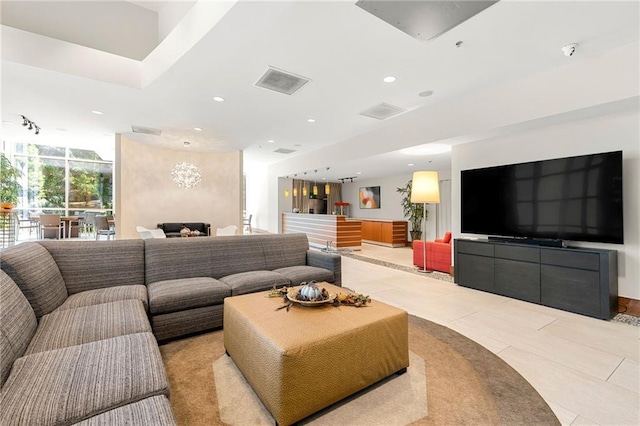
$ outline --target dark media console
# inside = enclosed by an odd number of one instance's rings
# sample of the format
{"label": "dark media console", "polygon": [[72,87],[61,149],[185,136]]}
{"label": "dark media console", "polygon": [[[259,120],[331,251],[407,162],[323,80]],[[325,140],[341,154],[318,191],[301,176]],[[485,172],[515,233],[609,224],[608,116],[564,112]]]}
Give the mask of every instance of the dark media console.
{"label": "dark media console", "polygon": [[616,315],[618,300],[617,263],[617,251],[582,248],[547,247],[492,240],[475,240],[455,239],[454,246],[455,282],[459,285],[589,316],[607,320]]}

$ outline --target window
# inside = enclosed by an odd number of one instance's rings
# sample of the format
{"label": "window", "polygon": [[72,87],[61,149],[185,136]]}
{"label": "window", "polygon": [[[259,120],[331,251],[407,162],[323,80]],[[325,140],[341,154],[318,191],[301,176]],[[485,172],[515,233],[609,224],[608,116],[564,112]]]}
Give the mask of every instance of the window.
{"label": "window", "polygon": [[28,217],[32,213],[43,212],[70,215],[86,210],[110,211],[113,207],[113,151],[100,152],[92,150],[19,142],[14,145],[13,163],[22,171],[22,189],[16,211],[23,217]]}

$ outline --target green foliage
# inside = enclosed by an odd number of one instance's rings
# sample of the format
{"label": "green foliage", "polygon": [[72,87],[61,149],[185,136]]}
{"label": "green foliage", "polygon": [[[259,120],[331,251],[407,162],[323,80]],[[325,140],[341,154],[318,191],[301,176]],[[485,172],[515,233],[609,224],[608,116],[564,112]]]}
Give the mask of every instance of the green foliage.
{"label": "green foliage", "polygon": [[9,159],[2,152],[0,160],[0,202],[5,202],[17,205],[21,187],[19,180],[21,178],[22,174],[20,170],[12,165]]}
{"label": "green foliage", "polygon": [[401,188],[397,188],[397,192],[403,195],[401,203],[404,217],[408,218],[411,225],[411,231],[420,231],[421,229],[422,220],[428,216],[428,212],[424,210],[424,204],[420,203],[411,203],[412,180],[409,180],[405,186]]}

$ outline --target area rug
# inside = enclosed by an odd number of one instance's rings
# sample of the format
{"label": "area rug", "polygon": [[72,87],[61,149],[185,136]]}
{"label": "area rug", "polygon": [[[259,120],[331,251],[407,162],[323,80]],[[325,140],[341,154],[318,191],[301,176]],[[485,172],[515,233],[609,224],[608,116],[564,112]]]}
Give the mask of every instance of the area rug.
{"label": "area rug", "polygon": [[[388,378],[353,396],[330,407],[300,423],[314,425],[512,425],[518,424],[555,425],[559,423],[553,412],[530,384],[511,367],[491,352],[469,339],[452,330],[429,321],[409,316],[409,333],[410,366],[405,374]],[[179,425],[273,425],[274,421],[253,392],[224,350],[222,329],[212,332],[168,343],[159,347],[168,374],[172,408]]]}

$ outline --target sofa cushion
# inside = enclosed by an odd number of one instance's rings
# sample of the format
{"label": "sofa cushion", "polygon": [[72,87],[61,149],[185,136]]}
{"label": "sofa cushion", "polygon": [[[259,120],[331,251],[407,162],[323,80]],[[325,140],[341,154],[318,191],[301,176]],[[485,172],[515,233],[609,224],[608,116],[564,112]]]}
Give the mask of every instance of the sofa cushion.
{"label": "sofa cushion", "polygon": [[73,294],[85,291],[116,286],[145,284],[144,267],[144,241],[136,239],[131,240],[109,241],[45,241],[41,243],[49,252],[58,266],[69,294]]}
{"label": "sofa cushion", "polygon": [[172,412],[170,403],[166,396],[161,395],[148,398],[102,413],[76,424],[79,426],[108,426],[117,425],[140,426],[171,426],[177,424]]}
{"label": "sofa cushion", "polygon": [[281,274],[288,278],[291,282],[292,285],[298,285],[303,282],[314,280],[319,282],[323,281],[330,282],[334,282],[334,274],[329,270],[322,268],[307,266],[292,266],[274,270],[274,272]]}
{"label": "sofa cushion", "polygon": [[26,243],[16,245],[2,251],[2,259],[0,266],[15,282],[26,297],[38,318],[53,311],[65,301],[68,295],[64,280],[56,263],[48,251],[38,243]]}
{"label": "sofa cushion", "polygon": [[148,287],[150,310],[151,314],[158,314],[178,311],[223,303],[225,297],[231,296],[231,290],[229,286],[217,280],[207,277],[200,277],[196,278],[191,278],[161,281],[151,283]]}
{"label": "sofa cushion", "polygon": [[220,281],[231,287],[233,296],[271,289],[275,286],[279,287],[291,285],[291,281],[286,277],[278,273],[271,271],[251,271],[231,275],[220,278]]}
{"label": "sofa cushion", "polygon": [[79,307],[95,305],[103,303],[108,303],[123,300],[138,300],[142,302],[146,311],[148,311],[148,303],[147,288],[143,285],[128,285],[126,286],[118,286],[92,290],[82,292],[71,295],[68,298],[61,306],[57,308],[57,311],[69,309],[74,309]]}
{"label": "sofa cushion", "polygon": [[53,312],[42,317],[35,334],[26,352],[27,355],[40,352],[67,347],[133,333],[150,332],[151,328],[145,311],[141,302],[137,300],[126,300]]}
{"label": "sofa cushion", "polygon": [[150,333],[137,333],[65,348],[28,355],[15,361],[10,375],[0,393],[0,422],[3,426],[20,425],[48,425],[71,424],[101,413],[110,409],[157,395],[168,395],[168,383],[155,337]]}
{"label": "sofa cushion", "polygon": [[36,330],[37,324],[34,312],[29,303],[18,287],[8,275],[0,270],[0,387],[2,386],[9,375],[13,362],[24,354]]}

